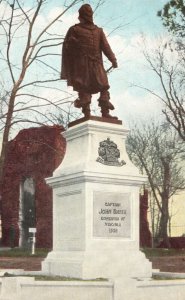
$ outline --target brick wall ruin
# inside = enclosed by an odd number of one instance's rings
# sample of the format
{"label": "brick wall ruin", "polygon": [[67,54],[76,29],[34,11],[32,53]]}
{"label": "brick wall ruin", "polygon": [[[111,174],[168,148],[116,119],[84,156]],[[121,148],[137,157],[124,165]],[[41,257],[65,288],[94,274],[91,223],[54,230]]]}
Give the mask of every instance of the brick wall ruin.
{"label": "brick wall ruin", "polygon": [[15,138],[9,142],[4,171],[4,178],[1,196],[2,240],[2,246],[20,246],[20,223],[27,222],[27,217],[21,221],[20,218],[20,208],[21,184],[27,179],[31,178],[34,183],[35,218],[35,224],[37,229],[36,240],[36,246],[44,248],[52,248],[52,189],[45,183],[45,178],[52,176],[54,170],[59,166],[63,159],[65,153],[66,143],[64,137],[60,134],[64,129],[60,126],[43,126],[36,128],[32,128],[21,130]]}

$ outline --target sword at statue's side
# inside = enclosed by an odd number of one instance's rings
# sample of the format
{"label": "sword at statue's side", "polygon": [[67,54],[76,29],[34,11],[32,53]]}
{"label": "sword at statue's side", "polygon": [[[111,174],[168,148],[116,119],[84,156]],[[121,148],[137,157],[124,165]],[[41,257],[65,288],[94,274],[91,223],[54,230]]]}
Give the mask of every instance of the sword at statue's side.
{"label": "sword at statue's side", "polygon": [[109,67],[106,71],[107,74],[111,72],[110,71],[114,68],[113,67],[114,66]]}

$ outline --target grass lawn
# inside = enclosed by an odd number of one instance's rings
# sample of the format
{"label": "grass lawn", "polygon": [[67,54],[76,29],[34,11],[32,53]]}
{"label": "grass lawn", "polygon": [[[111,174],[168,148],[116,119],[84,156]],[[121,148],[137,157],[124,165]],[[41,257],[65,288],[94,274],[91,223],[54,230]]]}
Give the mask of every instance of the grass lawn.
{"label": "grass lawn", "polygon": [[[1,250],[0,253],[0,257],[43,257],[43,258],[47,256],[47,255],[50,250],[46,249],[42,249],[40,248],[36,249],[34,256],[33,254],[32,256],[31,251],[32,250],[28,249],[13,248],[9,250]],[[173,249],[151,248],[144,248],[146,249],[141,249],[142,252],[144,252],[147,258],[152,257],[171,256],[185,256],[185,249]]]}
{"label": "grass lawn", "polygon": [[31,250],[29,249],[15,248],[13,248],[9,250],[1,250],[0,253],[0,257],[43,257],[43,258],[47,256],[47,255],[50,250],[46,249],[42,249],[40,248],[36,249],[35,254],[33,255],[31,254]]}
{"label": "grass lawn", "polygon": [[[70,277],[61,276],[57,276],[37,275],[24,275],[24,277],[34,277],[36,281],[54,281],[83,281],[87,282],[92,281],[98,282],[107,281],[109,280],[104,278],[88,279],[87,280],[83,279]],[[4,274],[3,277],[18,277],[21,275],[17,275],[13,274],[7,272],[7,273]]]}
{"label": "grass lawn", "polygon": [[146,249],[141,249],[142,252],[144,252],[147,258],[153,257],[170,256],[185,256],[185,249],[175,249],[169,248],[171,249],[155,248],[144,248]]}

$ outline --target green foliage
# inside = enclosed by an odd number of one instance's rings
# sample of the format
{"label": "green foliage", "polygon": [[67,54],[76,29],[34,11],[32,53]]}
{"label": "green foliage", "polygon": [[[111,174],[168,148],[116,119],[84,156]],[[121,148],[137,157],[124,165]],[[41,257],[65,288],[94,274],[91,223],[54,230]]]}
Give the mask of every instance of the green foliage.
{"label": "green foliage", "polygon": [[161,18],[165,27],[176,36],[179,37],[184,38],[185,36],[185,5],[183,0],[171,0],[165,4],[162,10],[158,11],[157,15]]}

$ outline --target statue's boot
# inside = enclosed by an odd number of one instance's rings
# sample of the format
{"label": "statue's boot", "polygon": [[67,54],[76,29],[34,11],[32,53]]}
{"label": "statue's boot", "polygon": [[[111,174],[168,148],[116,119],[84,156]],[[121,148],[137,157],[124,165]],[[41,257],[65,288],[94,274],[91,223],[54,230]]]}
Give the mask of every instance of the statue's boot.
{"label": "statue's boot", "polygon": [[110,115],[109,113],[109,109],[105,108],[103,108],[101,109],[102,117],[106,118],[117,119],[115,120],[119,119],[115,116]]}
{"label": "statue's boot", "polygon": [[74,102],[74,106],[77,108],[82,108],[82,112],[83,112],[85,118],[91,117],[90,116],[90,106],[89,104],[85,104],[83,103],[78,99],[77,98]]}
{"label": "statue's boot", "polygon": [[114,110],[114,106],[113,105],[110,101],[110,95],[108,91],[102,91],[100,95],[100,98],[98,100],[99,104],[99,108],[100,106],[101,108],[102,117],[109,118],[118,119],[117,117],[113,116],[112,117],[109,113],[109,110]]}
{"label": "statue's boot", "polygon": [[74,106],[77,108],[82,108],[82,111],[85,117],[85,118],[89,118],[91,114],[90,113],[90,107],[91,99],[92,95],[89,93],[82,91],[78,92],[79,98],[74,101]]}
{"label": "statue's boot", "polygon": [[90,105],[88,104],[82,106],[82,111],[83,113],[85,118],[89,118],[91,116],[90,111]]}
{"label": "statue's boot", "polygon": [[74,107],[79,108],[83,107],[82,106],[82,104],[80,100],[80,99],[76,99],[74,102]]}

